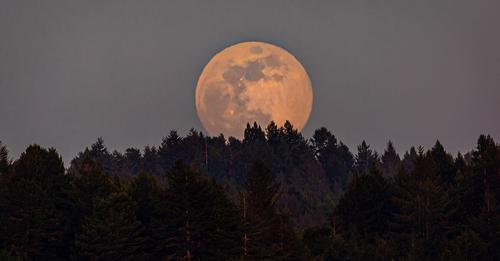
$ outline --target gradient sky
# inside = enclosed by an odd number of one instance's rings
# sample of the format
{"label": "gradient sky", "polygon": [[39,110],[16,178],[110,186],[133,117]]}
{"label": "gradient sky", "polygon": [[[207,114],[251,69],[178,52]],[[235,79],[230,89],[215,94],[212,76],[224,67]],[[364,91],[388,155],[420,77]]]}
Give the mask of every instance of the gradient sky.
{"label": "gradient sky", "polygon": [[0,5],[0,138],[15,157],[31,143],[55,147],[67,162],[79,151],[102,135],[109,148],[121,150],[131,146],[157,145],[172,128],[184,134],[192,127],[202,130],[202,126],[196,114],[194,98],[196,82],[203,67],[215,53],[234,43],[251,40],[263,41],[279,45],[294,54],[308,71],[314,89],[314,103],[311,117],[303,133],[309,138],[316,127],[325,126],[353,149],[364,139],[380,152],[390,138],[401,152],[413,145],[431,146],[438,138],[453,153],[472,149],[479,134],[489,132],[498,142],[500,132],[500,0],[429,0],[407,1],[398,0],[288,1],[68,1],[64,0],[42,1],[3,0]]}

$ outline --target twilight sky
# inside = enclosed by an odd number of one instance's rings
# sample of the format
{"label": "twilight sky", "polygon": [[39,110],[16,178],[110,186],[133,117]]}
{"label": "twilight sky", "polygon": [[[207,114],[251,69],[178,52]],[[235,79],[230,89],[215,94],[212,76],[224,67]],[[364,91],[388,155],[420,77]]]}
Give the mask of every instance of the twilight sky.
{"label": "twilight sky", "polygon": [[363,139],[381,152],[390,138],[401,152],[413,145],[422,145],[429,148],[438,138],[451,153],[472,149],[479,133],[491,134],[498,142],[500,134],[500,0],[430,0],[408,1],[397,0],[287,1],[68,1],[64,0],[42,1],[5,0],[0,2],[0,139],[16,158],[30,143],[56,147],[66,162],[101,135],[110,149],[156,145],[173,128],[184,134],[192,127],[204,130],[196,114],[194,97],[196,84],[200,72],[213,55],[231,44],[249,40],[269,42],[285,48],[297,57],[309,73],[314,92],[314,103],[310,119],[303,132],[309,138],[316,127],[325,126],[354,150]]}

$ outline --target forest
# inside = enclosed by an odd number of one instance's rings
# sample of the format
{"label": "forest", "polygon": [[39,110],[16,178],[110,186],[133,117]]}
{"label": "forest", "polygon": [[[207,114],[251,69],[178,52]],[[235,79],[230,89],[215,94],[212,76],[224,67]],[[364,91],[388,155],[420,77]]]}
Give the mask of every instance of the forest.
{"label": "forest", "polygon": [[438,140],[432,148],[412,147],[400,156],[391,141],[382,153],[375,152],[364,140],[353,153],[326,128],[318,128],[311,138],[306,138],[287,121],[282,127],[271,122],[267,127],[248,123],[242,140],[223,136],[211,137],[193,129],[185,137],[172,130],[157,146],[147,146],[143,149],[129,148],[122,152],[109,150],[101,138],[75,156],[67,167],[55,149],[31,144],[16,160],[10,156],[6,147],[0,143],[0,260],[334,260],[500,260],[500,147],[489,134],[479,136],[476,147],[463,154],[451,155]]}

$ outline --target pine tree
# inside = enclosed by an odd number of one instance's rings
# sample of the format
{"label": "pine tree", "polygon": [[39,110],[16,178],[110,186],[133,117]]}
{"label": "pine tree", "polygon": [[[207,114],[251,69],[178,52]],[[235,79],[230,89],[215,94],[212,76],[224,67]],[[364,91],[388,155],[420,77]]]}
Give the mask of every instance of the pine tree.
{"label": "pine tree", "polygon": [[[242,141],[242,148],[243,169],[247,169],[251,166],[254,161],[259,160],[263,161],[269,166],[273,166],[273,153],[272,149],[267,142],[265,134],[261,127],[255,121],[252,125],[248,124],[244,132],[244,137]],[[282,137],[283,129],[279,129],[278,138],[283,145]],[[279,162],[275,162],[281,165],[286,165]],[[287,153],[287,157],[289,153],[285,151],[284,153]]]}
{"label": "pine tree", "polygon": [[403,158],[402,163],[402,167],[404,168],[404,172],[408,173],[412,173],[414,171],[415,167],[415,163],[417,159],[418,156],[415,147],[411,147],[409,151],[406,152]]}
{"label": "pine tree", "polygon": [[79,153],[77,157],[72,160],[70,166],[69,173],[77,176],[80,173],[76,172],[83,167],[80,167],[84,160],[91,160],[99,164],[108,175],[117,174],[116,165],[120,165],[113,161],[118,158],[116,154],[114,155],[110,154],[107,148],[104,143],[104,141],[100,136],[95,143],[91,145],[90,149],[87,147],[84,151]]}
{"label": "pine tree", "polygon": [[[166,201],[164,197],[165,192],[159,185],[155,177],[148,173],[140,172],[132,181],[127,189],[128,193],[137,206],[135,212],[137,218],[141,223],[144,229],[144,237],[146,241],[146,248],[145,250],[152,259],[156,259],[160,257],[164,254],[164,249],[166,246],[162,244],[162,239],[165,234],[163,222],[170,217],[169,215],[171,210],[169,205]],[[163,235],[159,237],[158,235]]]}
{"label": "pine tree", "polygon": [[336,231],[341,233],[348,239],[354,238],[353,232],[361,237],[360,239],[373,247],[376,238],[385,234],[391,214],[392,203],[391,200],[391,188],[389,183],[382,177],[380,172],[373,166],[368,173],[361,175],[354,175],[345,192],[340,199],[334,211],[333,225]]}
{"label": "pine tree", "polygon": [[399,155],[397,154],[391,141],[389,141],[387,145],[387,147],[384,153],[381,158],[381,165],[382,173],[387,177],[392,177],[396,176],[399,171],[401,167],[401,161]]}
{"label": "pine tree", "polygon": [[10,164],[8,157],[8,152],[6,147],[2,145],[2,143],[0,140],[0,176],[6,174],[9,166]]}
{"label": "pine tree", "polygon": [[127,189],[128,193],[133,201],[137,204],[136,211],[136,215],[141,223],[147,226],[151,221],[154,216],[158,210],[161,199],[162,194],[162,190],[158,184],[154,176],[150,174],[145,172],[141,172],[134,178],[130,184]]}
{"label": "pine tree", "polygon": [[119,191],[119,188],[114,184],[109,176],[105,172],[101,165],[90,158],[91,157],[85,156],[73,171],[79,175],[73,176],[73,197],[76,201],[77,211],[76,218],[81,223],[84,217],[90,215],[93,211],[95,202],[104,198],[111,194]]}
{"label": "pine tree", "polygon": [[71,235],[67,233],[66,228],[71,221],[66,218],[72,208],[72,203],[68,195],[69,181],[64,172],[64,167],[61,158],[54,149],[47,150],[37,145],[33,145],[28,147],[18,160],[13,163],[12,171],[5,176],[0,197],[0,207],[3,213],[2,234],[4,247],[9,246],[15,256],[19,256],[26,259],[42,259],[59,260],[67,256],[68,242]]}
{"label": "pine tree", "polygon": [[243,260],[273,260],[273,251],[272,247],[275,239],[277,224],[279,223],[278,216],[276,215],[274,206],[277,199],[278,190],[279,186],[274,183],[268,169],[262,163],[258,161],[253,164],[252,168],[247,174],[241,198],[242,217],[244,234],[243,235]]}
{"label": "pine tree", "polygon": [[229,151],[226,145],[226,140],[223,134],[216,137],[206,137],[205,152],[205,161],[203,164],[207,172],[210,176],[215,178],[217,181],[224,182],[223,179],[227,178],[229,170],[229,163],[230,161],[229,156]]}
{"label": "pine tree", "polygon": [[135,214],[135,204],[125,192],[115,192],[104,198],[96,200],[91,215],[86,217],[82,225],[80,233],[76,235],[74,251],[74,258],[80,260],[144,260],[148,257],[145,252],[145,241],[140,223],[137,220]]}
{"label": "pine tree", "polygon": [[447,215],[446,211],[447,203],[447,196],[444,187],[440,186],[439,177],[429,162],[429,158],[420,147],[415,164],[414,172],[408,174],[402,169],[395,179],[395,194],[393,198],[397,210],[393,215],[391,223],[391,233],[402,255],[408,253],[407,258],[430,259],[435,259],[441,256],[444,242],[447,235]]}
{"label": "pine tree", "polygon": [[455,183],[451,190],[452,200],[451,217],[449,221],[456,225],[454,230],[455,234],[466,233],[463,231],[471,231],[479,235],[480,239],[485,245],[485,255],[491,259],[499,258],[494,251],[500,247],[500,208],[499,204],[500,194],[500,150],[491,137],[487,136],[481,135],[478,140],[477,148],[471,153],[470,164],[464,164],[458,174]]}
{"label": "pine tree", "polygon": [[[227,226],[231,227],[228,206],[220,200],[220,195],[208,180],[179,160],[168,174],[168,181],[169,185],[166,196],[169,212],[164,222],[157,222],[159,232],[156,236],[163,246],[163,257],[186,260],[220,260],[219,257],[234,257],[234,249],[227,245],[228,249],[222,250],[217,240],[226,239],[230,240],[226,233],[233,233]],[[221,214],[227,218],[229,223],[225,224],[220,223]],[[220,206],[225,205],[224,208]]]}
{"label": "pine tree", "polygon": [[140,150],[135,148],[127,148],[124,157],[125,170],[124,172],[130,175],[134,175],[138,174],[141,168],[142,155],[141,154]]}
{"label": "pine tree", "polygon": [[378,157],[377,153],[373,151],[367,143],[363,140],[361,145],[358,146],[358,151],[356,156],[355,165],[355,169],[358,173],[363,174],[369,171],[373,166],[377,166],[378,168]]}
{"label": "pine tree", "polygon": [[191,129],[189,133],[186,137],[180,137],[176,131],[172,130],[167,137],[163,138],[162,142],[158,150],[159,162],[164,174],[166,174],[174,165],[177,160],[182,160],[187,163],[196,163],[192,161],[198,160],[200,162],[202,153],[204,146],[204,137],[194,129]]}
{"label": "pine tree", "polygon": [[476,195],[479,194],[476,198],[478,204],[472,212],[477,212],[480,207],[479,214],[471,219],[472,227],[481,237],[487,243],[487,254],[492,260],[500,258],[498,251],[500,247],[500,148],[490,136],[481,135],[479,138],[477,148],[472,154],[472,161],[473,183],[470,185],[474,186]]}
{"label": "pine tree", "polygon": [[159,173],[158,167],[158,153],[156,147],[145,146],[143,156],[141,163],[142,169],[145,172],[154,174]]}
{"label": "pine tree", "polygon": [[457,172],[457,174],[459,174],[464,171],[467,166],[467,164],[462,154],[459,152],[456,157],[454,162],[455,168]]}
{"label": "pine tree", "polygon": [[432,149],[428,152],[428,156],[429,160],[428,164],[431,164],[438,177],[439,182],[445,186],[449,186],[451,182],[453,182],[455,178],[456,172],[455,164],[452,156],[446,152],[444,148],[438,140]]}
{"label": "pine tree", "polygon": [[293,231],[287,222],[286,217],[281,216],[276,213],[275,204],[279,196],[279,185],[274,182],[269,170],[261,161],[255,161],[247,174],[246,179],[241,197],[241,211],[243,227],[243,238],[242,242],[243,254],[242,260],[299,260],[302,258],[297,251],[296,237]]}
{"label": "pine tree", "polygon": [[215,207],[214,205],[216,228],[214,238],[210,247],[213,251],[213,260],[234,260],[242,256],[241,242],[242,234],[242,228],[239,213],[237,208],[227,197],[222,187],[221,187],[213,181],[211,185],[215,193]]}
{"label": "pine tree", "polygon": [[350,173],[354,163],[354,158],[347,146],[345,146],[342,142],[338,143],[334,135],[330,133],[325,127],[316,130],[311,141],[314,152],[317,159],[323,168],[332,183],[338,183],[342,189],[344,188],[347,182]]}
{"label": "pine tree", "polygon": [[500,148],[490,136],[481,135],[478,141],[477,149],[472,154],[472,171],[477,175],[481,176],[483,188],[483,203],[482,205],[487,212],[493,211],[493,206],[500,201]]}

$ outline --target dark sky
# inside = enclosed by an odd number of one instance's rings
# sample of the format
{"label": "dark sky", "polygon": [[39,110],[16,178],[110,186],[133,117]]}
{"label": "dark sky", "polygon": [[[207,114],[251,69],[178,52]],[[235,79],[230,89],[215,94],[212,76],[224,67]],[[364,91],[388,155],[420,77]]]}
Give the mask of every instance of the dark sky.
{"label": "dark sky", "polygon": [[308,71],[314,90],[314,104],[310,120],[303,132],[308,138],[316,127],[325,126],[353,149],[364,139],[380,152],[390,138],[401,152],[413,145],[431,146],[438,138],[452,153],[472,149],[479,134],[488,133],[500,140],[500,0],[486,0],[352,1],[185,1],[32,1],[0,1],[0,138],[15,157],[31,143],[55,147],[67,162],[78,152],[102,135],[109,148],[122,150],[130,146],[156,145],[173,128],[184,134],[192,127],[203,130],[196,114],[194,99],[195,84],[203,67],[215,53],[234,43],[249,40],[265,41],[279,45],[294,54]]}

